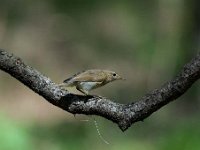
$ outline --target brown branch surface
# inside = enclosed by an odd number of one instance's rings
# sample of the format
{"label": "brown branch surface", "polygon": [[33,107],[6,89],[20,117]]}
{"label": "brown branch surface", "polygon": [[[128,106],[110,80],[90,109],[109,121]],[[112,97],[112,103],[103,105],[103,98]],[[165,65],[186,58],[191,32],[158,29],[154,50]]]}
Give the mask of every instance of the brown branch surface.
{"label": "brown branch surface", "polygon": [[0,48],[0,69],[6,72],[18,80],[43,97],[49,102],[56,106],[74,114],[97,115],[104,117],[118,124],[118,125],[123,132],[135,122],[141,121],[163,106],[176,99],[186,92],[190,88],[193,83],[199,79],[200,75],[200,53],[195,57],[187,64],[183,68],[179,75],[178,75],[171,81],[165,84],[159,89],[154,89],[151,93],[147,94],[138,101],[127,104],[122,104],[116,103],[104,97],[96,96],[86,96],[76,95],[62,89],[58,85],[53,82],[47,77],[42,74],[35,69],[25,64],[21,59],[6,51]]}

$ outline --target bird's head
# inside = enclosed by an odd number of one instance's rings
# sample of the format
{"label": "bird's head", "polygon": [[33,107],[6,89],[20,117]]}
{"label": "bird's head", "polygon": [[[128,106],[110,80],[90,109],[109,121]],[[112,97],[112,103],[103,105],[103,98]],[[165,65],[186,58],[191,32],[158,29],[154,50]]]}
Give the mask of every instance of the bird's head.
{"label": "bird's head", "polygon": [[121,76],[116,73],[115,72],[106,70],[105,72],[106,76],[106,81],[109,82],[117,80],[124,80]]}

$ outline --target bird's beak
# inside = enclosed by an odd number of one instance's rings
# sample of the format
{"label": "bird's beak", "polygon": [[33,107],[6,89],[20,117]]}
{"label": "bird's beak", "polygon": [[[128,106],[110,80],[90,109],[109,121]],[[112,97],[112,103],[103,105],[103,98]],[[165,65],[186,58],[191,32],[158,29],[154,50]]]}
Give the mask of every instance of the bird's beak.
{"label": "bird's beak", "polygon": [[127,80],[124,78],[120,77],[119,80]]}

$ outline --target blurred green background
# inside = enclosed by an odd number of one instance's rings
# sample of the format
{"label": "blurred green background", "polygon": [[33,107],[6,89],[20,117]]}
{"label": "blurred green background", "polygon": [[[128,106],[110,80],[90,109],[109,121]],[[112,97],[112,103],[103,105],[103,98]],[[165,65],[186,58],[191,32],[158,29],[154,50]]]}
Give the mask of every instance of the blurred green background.
{"label": "blurred green background", "polygon": [[[121,103],[124,103],[137,100],[146,93],[160,86],[171,79],[179,72],[183,65],[187,62],[198,52],[200,45],[200,0],[154,0],[150,1],[138,0],[113,0],[109,1],[105,0],[34,0],[0,0],[0,48],[6,49],[20,57],[28,64],[34,67],[49,77],[58,84],[66,78],[75,73],[82,70],[95,68],[108,69],[115,71],[128,80],[124,82],[119,81],[96,90],[91,93],[95,94],[102,95]],[[200,111],[200,87],[197,83],[185,94],[178,100],[171,103],[158,111],[142,122],[137,123],[132,126],[125,132],[121,132],[117,126],[111,122],[99,117],[95,117],[98,123],[99,129],[102,135],[110,144],[106,145],[99,137],[91,117],[83,116],[74,116],[48,103],[42,98],[2,71],[0,73],[0,150],[33,150],[37,149],[42,150],[83,150],[92,149],[99,150],[103,149],[108,150],[177,150],[200,150],[200,121],[199,117]],[[83,122],[82,119],[89,119],[89,122]],[[76,92],[72,88],[72,92]]]}

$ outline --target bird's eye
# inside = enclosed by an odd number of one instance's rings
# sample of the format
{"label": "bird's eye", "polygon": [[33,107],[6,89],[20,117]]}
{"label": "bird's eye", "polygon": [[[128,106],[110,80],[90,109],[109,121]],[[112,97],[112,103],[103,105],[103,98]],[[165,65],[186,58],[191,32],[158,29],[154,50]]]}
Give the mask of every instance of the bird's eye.
{"label": "bird's eye", "polygon": [[116,76],[115,72],[113,75],[114,76]]}

